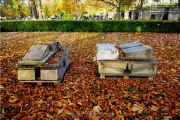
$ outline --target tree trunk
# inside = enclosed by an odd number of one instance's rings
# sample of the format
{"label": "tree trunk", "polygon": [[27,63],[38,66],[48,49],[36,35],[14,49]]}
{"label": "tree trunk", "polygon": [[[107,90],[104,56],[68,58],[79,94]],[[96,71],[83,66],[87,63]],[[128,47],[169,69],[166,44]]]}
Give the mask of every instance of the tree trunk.
{"label": "tree trunk", "polygon": [[117,15],[117,20],[120,20],[120,7],[116,7]]}
{"label": "tree trunk", "polygon": [[[180,0],[178,0],[178,7],[180,10]],[[180,19],[180,14],[178,19],[179,21]]]}
{"label": "tree trunk", "polygon": [[32,9],[33,13],[33,17],[36,19],[38,19],[37,11],[36,8],[35,1],[33,0],[31,0]]}
{"label": "tree trunk", "polygon": [[117,20],[120,20],[120,0],[118,0],[117,3],[116,12],[117,10]]}
{"label": "tree trunk", "polygon": [[144,0],[139,1],[141,2],[140,5],[139,18],[137,19],[142,20],[143,10],[143,8]]}
{"label": "tree trunk", "polygon": [[22,19],[21,8],[20,4],[19,6],[18,4],[18,11],[20,19]]}
{"label": "tree trunk", "polygon": [[39,0],[39,6],[38,4],[39,8],[39,19],[42,19],[42,7],[41,0]]}

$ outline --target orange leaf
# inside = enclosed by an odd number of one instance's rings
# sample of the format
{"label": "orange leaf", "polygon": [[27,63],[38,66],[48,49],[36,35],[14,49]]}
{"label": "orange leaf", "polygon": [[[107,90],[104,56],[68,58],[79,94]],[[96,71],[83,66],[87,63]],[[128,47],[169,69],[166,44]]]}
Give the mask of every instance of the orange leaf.
{"label": "orange leaf", "polygon": [[93,120],[99,120],[99,117],[95,116],[90,118]]}

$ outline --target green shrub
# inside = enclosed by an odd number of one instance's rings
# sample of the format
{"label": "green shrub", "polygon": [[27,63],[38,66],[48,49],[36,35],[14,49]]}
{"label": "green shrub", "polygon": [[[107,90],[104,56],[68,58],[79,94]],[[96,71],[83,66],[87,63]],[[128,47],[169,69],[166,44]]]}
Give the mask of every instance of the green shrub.
{"label": "green shrub", "polygon": [[13,32],[20,31],[24,32],[41,31],[52,31],[71,32],[156,32],[175,33],[180,33],[180,21],[137,21],[133,20],[129,21],[121,20],[123,21],[82,21],[58,20],[33,20],[29,21],[6,21],[0,22],[0,27],[2,32]]}

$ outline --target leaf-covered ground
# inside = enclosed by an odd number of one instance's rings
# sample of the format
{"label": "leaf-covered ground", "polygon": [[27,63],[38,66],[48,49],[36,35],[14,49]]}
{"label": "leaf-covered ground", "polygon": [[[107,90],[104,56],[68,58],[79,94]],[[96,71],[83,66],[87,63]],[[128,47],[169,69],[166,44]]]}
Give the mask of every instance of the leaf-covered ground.
{"label": "leaf-covered ground", "polygon": [[[29,33],[23,32],[13,32],[9,33],[1,33],[1,39],[0,58],[1,62],[0,69],[1,73],[0,90],[0,103],[1,113],[0,118],[5,119],[13,118],[15,120],[23,119],[24,120],[38,119],[47,120],[51,119],[56,120],[66,119],[67,120],[77,119],[88,120],[90,119],[95,120],[109,120],[113,119],[118,120],[123,119],[127,120],[132,119],[145,119],[150,120],[155,119],[176,120],[180,119],[180,34],[148,33],[72,33],[50,32],[33,32]],[[149,81],[146,79],[139,79],[141,78],[125,80],[121,79],[110,80],[100,80],[97,70],[97,64],[93,59],[96,53],[96,44],[104,42],[107,43],[122,44],[133,41],[139,41],[146,45],[152,46],[153,51],[153,55],[159,62],[156,66],[156,74],[154,77],[154,81]],[[17,79],[17,64],[28,51],[31,46],[37,41],[54,41],[55,39],[66,47],[71,46],[70,55],[71,63],[64,78],[64,82],[55,86],[51,84],[43,85],[41,86],[29,84],[20,84]]]}

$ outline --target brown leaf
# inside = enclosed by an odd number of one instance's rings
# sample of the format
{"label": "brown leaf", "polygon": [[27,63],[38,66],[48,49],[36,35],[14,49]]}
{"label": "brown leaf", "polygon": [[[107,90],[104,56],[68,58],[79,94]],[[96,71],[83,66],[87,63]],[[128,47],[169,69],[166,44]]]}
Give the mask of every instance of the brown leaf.
{"label": "brown leaf", "polygon": [[117,115],[115,118],[115,120],[124,120],[124,116],[122,115]]}
{"label": "brown leaf", "polygon": [[99,117],[95,116],[90,118],[93,120],[99,120]]}
{"label": "brown leaf", "polygon": [[131,110],[131,103],[128,103],[126,107],[127,107],[130,112]]}
{"label": "brown leaf", "polygon": [[0,85],[0,89],[4,89],[4,86],[2,85]]}
{"label": "brown leaf", "polygon": [[76,104],[82,106],[82,103],[81,102],[77,102]]}
{"label": "brown leaf", "polygon": [[93,111],[98,113],[103,110],[101,108],[101,107],[97,105],[98,106],[94,106],[93,109]]}
{"label": "brown leaf", "polygon": [[11,95],[9,99],[10,104],[11,103],[16,103],[14,102],[18,101],[18,97],[15,95]]}
{"label": "brown leaf", "polygon": [[63,105],[61,101],[58,102],[58,107],[62,107]]}
{"label": "brown leaf", "polygon": [[120,114],[118,110],[116,108],[115,110],[115,114],[118,115]]}
{"label": "brown leaf", "polygon": [[163,120],[171,120],[172,118],[172,116],[163,116]]}
{"label": "brown leaf", "polygon": [[137,113],[140,114],[143,112],[143,106],[135,104],[133,104],[133,108],[132,106],[131,111],[135,112],[139,112]]}
{"label": "brown leaf", "polygon": [[63,107],[61,110],[60,108],[57,112],[58,115],[63,113],[64,111]]}
{"label": "brown leaf", "polygon": [[151,110],[156,111],[160,110],[158,109],[160,108],[154,105],[152,105],[151,108]]}

